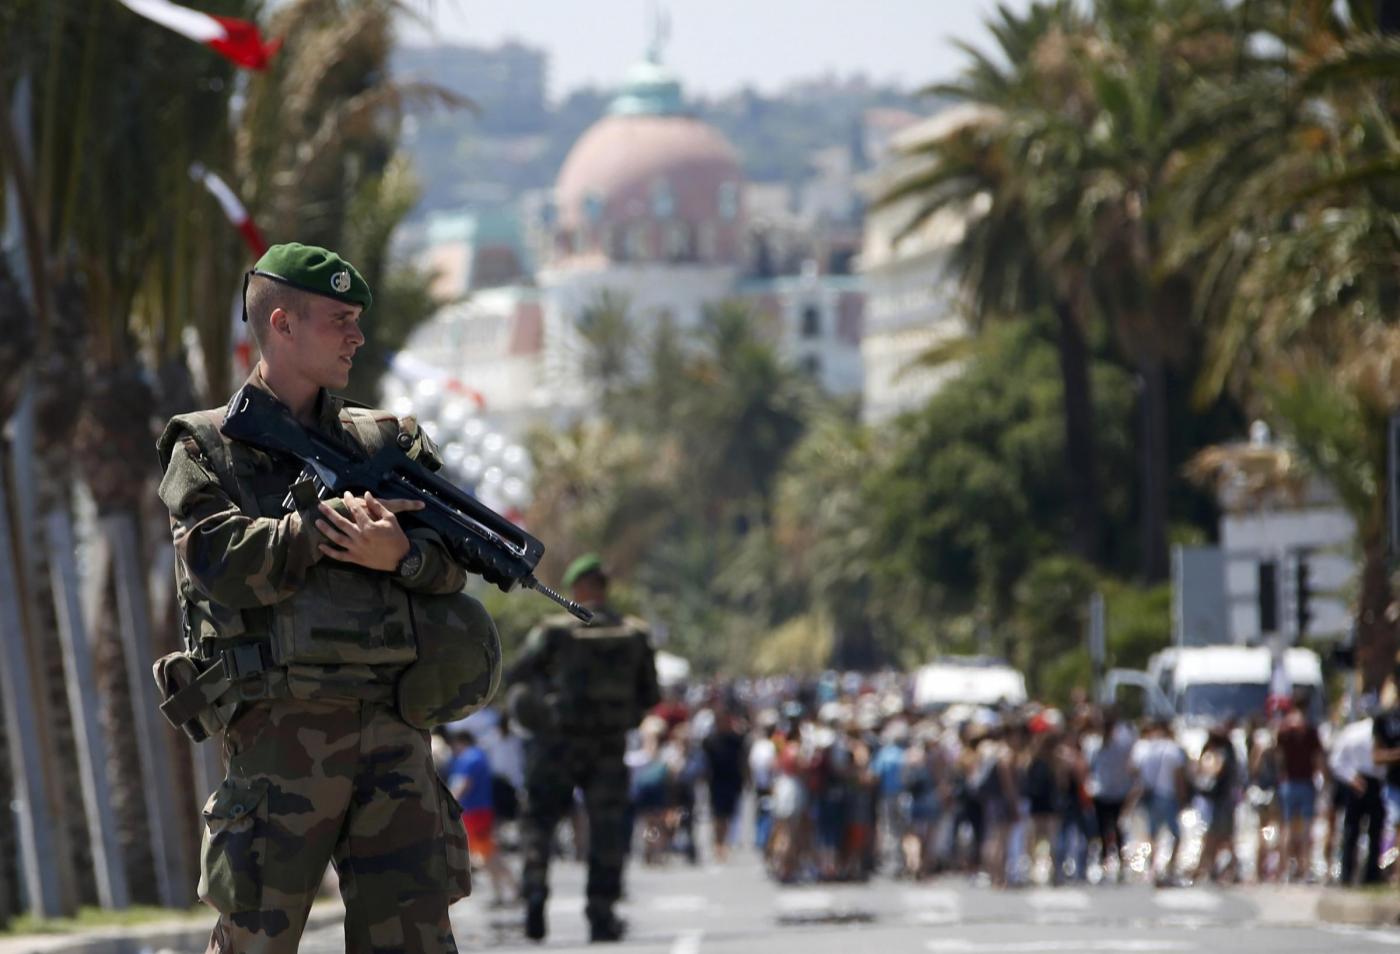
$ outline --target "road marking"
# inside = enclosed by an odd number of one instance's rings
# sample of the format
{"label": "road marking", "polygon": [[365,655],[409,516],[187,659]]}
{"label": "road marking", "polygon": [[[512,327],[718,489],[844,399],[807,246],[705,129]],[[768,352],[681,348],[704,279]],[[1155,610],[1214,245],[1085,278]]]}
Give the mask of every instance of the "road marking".
{"label": "road marking", "polygon": [[1391,946],[1400,946],[1400,932],[1341,925],[1323,925],[1324,929],[1331,933],[1353,938],[1363,939],[1375,944],[1379,944]]}
{"label": "road marking", "polygon": [[1182,941],[1125,938],[1121,939],[1075,940],[1051,940],[1016,942],[991,942],[954,939],[933,940],[926,942],[925,949],[933,954],[1056,954],[1060,952],[1092,952],[1096,954],[1156,954],[1199,950],[1194,944]]}
{"label": "road marking", "polygon": [[1223,902],[1218,895],[1198,890],[1192,891],[1171,891],[1157,892],[1152,899],[1156,906],[1170,910],[1183,911],[1212,911],[1220,908]]}
{"label": "road marking", "polygon": [[651,900],[651,907],[655,910],[670,913],[682,913],[703,911],[709,907],[709,902],[706,897],[699,895],[662,895]]}
{"label": "road marking", "polygon": [[1025,895],[1026,903],[1039,910],[1062,910],[1085,911],[1091,908],[1092,900],[1088,892],[1078,889],[1068,889],[1064,888],[1048,889],[1042,888],[1032,890]]}
{"label": "road marking", "polygon": [[678,935],[670,950],[670,954],[699,954],[701,947],[701,942],[704,932],[699,930],[682,933]]}
{"label": "road marking", "polygon": [[960,914],[960,900],[954,891],[939,889],[912,889],[902,892],[902,899],[904,906],[912,911],[911,918],[916,923],[927,925],[945,925],[958,922]]}

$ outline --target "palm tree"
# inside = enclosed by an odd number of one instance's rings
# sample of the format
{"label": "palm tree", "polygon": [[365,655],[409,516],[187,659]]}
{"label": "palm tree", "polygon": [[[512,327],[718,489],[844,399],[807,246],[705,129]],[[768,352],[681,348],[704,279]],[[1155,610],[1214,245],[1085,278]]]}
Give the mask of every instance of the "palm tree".
{"label": "palm tree", "polygon": [[278,7],[269,18],[269,32],[284,38],[284,53],[250,82],[236,131],[237,173],[243,195],[270,242],[298,241],[336,249],[356,264],[375,293],[376,301],[365,327],[367,342],[347,393],[370,402],[388,357],[440,305],[425,292],[430,278],[410,267],[391,265],[388,259],[389,236],[417,202],[418,192],[407,159],[397,152],[398,126],[408,109],[433,106],[472,107],[470,101],[433,84],[392,82],[389,72],[393,17],[412,8],[395,0],[297,0]]}
{"label": "palm tree", "polygon": [[1091,322],[1085,298],[1086,270],[1063,255],[1055,262],[1048,246],[1053,215],[1063,215],[1067,203],[1047,186],[1052,180],[1042,141],[1061,124],[1085,121],[1085,94],[1065,83],[1063,64],[1046,56],[1087,24],[1074,3],[1033,4],[1022,16],[1003,6],[988,24],[998,46],[990,56],[966,44],[958,44],[971,63],[958,81],[929,88],[928,92],[975,106],[977,110],[942,135],[911,146],[906,153],[915,171],[900,178],[877,199],[887,208],[913,201],[915,210],[904,230],[908,235],[938,215],[966,217],[966,227],[948,262],[964,289],[974,329],[1048,308],[1055,318],[1064,398],[1065,464],[1078,478],[1070,484],[1075,513],[1070,546],[1084,558],[1097,563],[1103,557],[1102,522],[1087,336]]}
{"label": "palm tree", "polygon": [[636,375],[633,366],[638,337],[629,318],[630,300],[626,294],[605,288],[585,305],[578,318],[577,327],[584,346],[583,371],[586,380],[597,389],[600,409],[607,417],[615,419],[631,402],[620,402],[619,398],[631,375]]}
{"label": "palm tree", "polygon": [[1399,402],[1387,358],[1400,290],[1400,229],[1396,150],[1400,141],[1395,84],[1375,81],[1400,76],[1400,45],[1376,33],[1373,6],[1353,2],[1346,17],[1329,4],[1273,4],[1256,11],[1256,28],[1274,38],[1281,53],[1251,78],[1247,99],[1269,106],[1249,112],[1242,96],[1228,91],[1205,103],[1204,123],[1231,112],[1250,117],[1224,136],[1197,149],[1187,172],[1199,200],[1190,206],[1196,230],[1186,239],[1207,252],[1196,310],[1209,329],[1207,373],[1200,386],[1207,395],[1230,389],[1293,436],[1301,454],[1333,485],[1358,526],[1362,565],[1357,611],[1358,654],[1365,688],[1376,689],[1386,674],[1396,643],[1396,628],[1385,612],[1392,600],[1383,516],[1392,489],[1385,484],[1385,449],[1387,418]]}

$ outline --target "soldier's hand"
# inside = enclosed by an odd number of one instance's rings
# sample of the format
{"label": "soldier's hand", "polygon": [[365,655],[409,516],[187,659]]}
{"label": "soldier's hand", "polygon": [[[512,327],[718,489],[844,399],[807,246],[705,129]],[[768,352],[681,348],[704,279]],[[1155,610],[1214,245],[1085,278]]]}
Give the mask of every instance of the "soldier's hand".
{"label": "soldier's hand", "polygon": [[319,545],[323,555],[385,572],[395,571],[399,562],[408,552],[410,544],[396,518],[396,514],[423,509],[423,502],[404,500],[379,500],[367,491],[361,499],[347,492],[342,499],[349,516],[342,515],[327,502],[320,502],[319,507],[322,517],[315,524],[330,542]]}

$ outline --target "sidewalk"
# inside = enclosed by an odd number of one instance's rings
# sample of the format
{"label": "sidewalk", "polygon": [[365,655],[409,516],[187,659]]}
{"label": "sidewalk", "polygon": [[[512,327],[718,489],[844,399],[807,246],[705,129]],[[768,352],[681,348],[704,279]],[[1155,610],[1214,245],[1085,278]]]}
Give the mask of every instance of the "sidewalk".
{"label": "sidewalk", "polygon": [[[198,920],[187,917],[118,928],[105,928],[59,934],[38,934],[0,937],[0,954],[154,954],[166,951],[188,952],[205,949],[216,915],[211,909],[206,919]],[[343,922],[344,908],[338,897],[317,899],[308,917],[306,931],[325,928]]]}

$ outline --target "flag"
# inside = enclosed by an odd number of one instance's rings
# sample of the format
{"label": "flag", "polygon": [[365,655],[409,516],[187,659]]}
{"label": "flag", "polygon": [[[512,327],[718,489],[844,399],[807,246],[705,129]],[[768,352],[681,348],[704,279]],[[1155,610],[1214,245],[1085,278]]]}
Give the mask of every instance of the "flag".
{"label": "flag", "polygon": [[178,5],[168,0],[117,0],[130,10],[190,39],[208,46],[239,66],[255,70],[263,70],[281,45],[281,39],[264,41],[256,24],[249,21],[209,14]]}
{"label": "flag", "polygon": [[199,163],[194,163],[190,168],[190,175],[196,182],[200,182],[216,199],[230,222],[240,233],[255,258],[260,258],[268,246],[246,209],[230,187],[215,173],[208,170]]}

